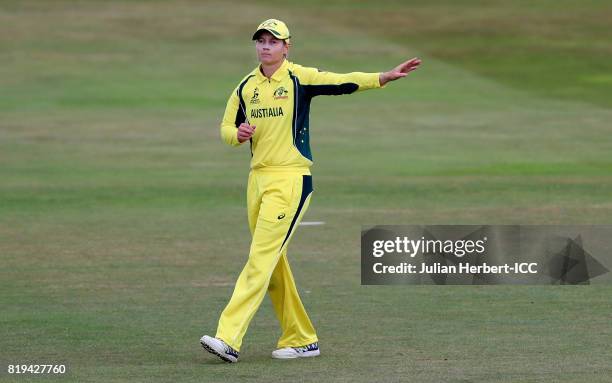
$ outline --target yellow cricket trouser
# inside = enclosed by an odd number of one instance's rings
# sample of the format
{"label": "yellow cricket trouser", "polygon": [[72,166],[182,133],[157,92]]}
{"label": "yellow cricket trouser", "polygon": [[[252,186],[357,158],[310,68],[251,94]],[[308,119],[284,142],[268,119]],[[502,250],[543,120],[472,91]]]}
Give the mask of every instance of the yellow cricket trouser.
{"label": "yellow cricket trouser", "polygon": [[220,317],[216,336],[238,351],[249,324],[268,291],[277,317],[282,329],[282,334],[277,344],[278,348],[303,346],[318,341],[315,330],[300,299],[287,258],[287,246],[309,204],[312,191],[312,179],[308,169],[291,169],[265,168],[251,170],[248,181],[247,194],[248,217],[252,240],[248,260],[238,278],[231,298]]}

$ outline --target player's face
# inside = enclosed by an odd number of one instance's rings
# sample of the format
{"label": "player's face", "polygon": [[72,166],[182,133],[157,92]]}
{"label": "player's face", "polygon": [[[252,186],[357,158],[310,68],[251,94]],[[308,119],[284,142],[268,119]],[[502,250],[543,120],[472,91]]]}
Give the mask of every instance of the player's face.
{"label": "player's face", "polygon": [[263,64],[270,65],[276,64],[282,61],[288,52],[288,47],[284,40],[277,39],[270,32],[261,32],[256,41],[255,42],[256,49],[259,61]]}

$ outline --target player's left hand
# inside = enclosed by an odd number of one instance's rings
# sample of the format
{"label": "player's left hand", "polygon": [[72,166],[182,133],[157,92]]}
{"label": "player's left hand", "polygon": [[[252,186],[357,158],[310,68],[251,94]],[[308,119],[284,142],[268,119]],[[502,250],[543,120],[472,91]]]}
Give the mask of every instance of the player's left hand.
{"label": "player's left hand", "polygon": [[388,72],[384,72],[380,74],[379,79],[381,86],[385,84],[390,81],[393,81],[406,76],[410,72],[417,69],[421,63],[421,58],[415,57],[399,65]]}

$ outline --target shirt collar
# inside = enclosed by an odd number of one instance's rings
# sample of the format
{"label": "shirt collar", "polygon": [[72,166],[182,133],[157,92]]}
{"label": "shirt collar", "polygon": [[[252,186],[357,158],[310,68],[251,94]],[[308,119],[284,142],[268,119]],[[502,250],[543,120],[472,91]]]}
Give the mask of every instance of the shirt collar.
{"label": "shirt collar", "polygon": [[[288,74],[288,69],[289,63],[287,59],[284,59],[283,62],[279,68],[275,71],[271,77],[272,80],[279,82]],[[267,78],[261,71],[260,66],[258,66],[255,70],[256,74],[257,82],[260,83],[266,80],[267,80]]]}

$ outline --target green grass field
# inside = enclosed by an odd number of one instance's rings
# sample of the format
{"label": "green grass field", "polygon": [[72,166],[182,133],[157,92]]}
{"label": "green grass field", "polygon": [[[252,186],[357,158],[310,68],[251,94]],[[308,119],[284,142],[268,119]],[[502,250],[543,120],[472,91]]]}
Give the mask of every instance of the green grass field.
{"label": "green grass field", "polygon": [[[55,1],[0,0],[0,361],[4,370],[7,363],[65,362],[71,373],[51,380],[82,382],[288,382],[611,382],[612,309],[610,275],[599,277],[589,286],[360,286],[360,225],[394,224],[612,224],[612,116],[611,3],[606,1],[427,1],[341,2]],[[302,298],[320,337],[322,358],[283,362],[269,358],[280,332],[268,297],[251,324],[237,365],[224,365],[203,352],[197,340],[205,333],[214,335],[218,319],[247,256],[249,243],[244,194],[250,154],[247,148],[230,148],[220,142],[218,126],[228,96],[241,77],[257,65],[250,35],[259,22],[273,16],[287,21],[294,37],[290,60],[336,72],[388,70],[403,60],[418,55],[424,66],[407,78],[381,90],[314,100],[311,114],[314,196],[305,220],[326,221],[326,226],[300,227],[288,252]],[[40,381],[39,377],[10,377],[1,371],[0,381]]]}

